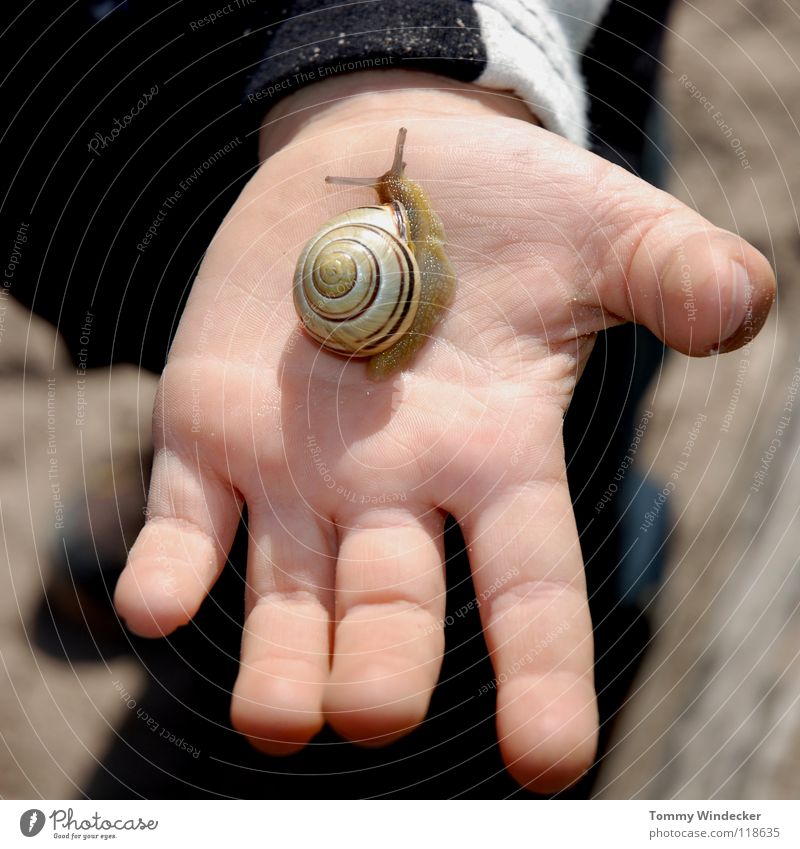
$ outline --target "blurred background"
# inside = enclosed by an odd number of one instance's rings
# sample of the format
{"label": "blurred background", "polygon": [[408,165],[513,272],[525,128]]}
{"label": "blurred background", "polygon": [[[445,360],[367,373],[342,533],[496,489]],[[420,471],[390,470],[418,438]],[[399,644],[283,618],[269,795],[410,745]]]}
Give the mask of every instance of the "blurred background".
{"label": "blurred background", "polygon": [[[703,361],[670,355],[646,393],[641,413],[651,413],[630,481],[646,479],[652,487],[630,507],[644,545],[649,522],[665,523],[666,544],[653,553],[663,569],[661,581],[640,581],[639,594],[653,636],[624,705],[609,731],[612,738],[590,793],[600,798],[795,798],[800,796],[800,678],[799,467],[800,372],[799,227],[794,201],[800,180],[800,10],[787,0],[677,2],[665,53],[662,83],[669,190],[716,223],[739,233],[769,256],[779,276],[779,301],[758,340],[738,352]],[[97,562],[119,566],[142,521],[155,376],[131,367],[77,371],[50,324],[32,316],[2,291],[0,299],[0,390],[5,416],[0,438],[0,559],[0,797],[62,798],[80,795],[145,684],[140,663],[112,646],[120,635],[97,602],[114,584],[97,570]],[[71,580],[85,567],[91,574],[77,590]],[[657,492],[670,479],[676,487],[661,501]],[[94,639],[107,641],[101,660]]]}

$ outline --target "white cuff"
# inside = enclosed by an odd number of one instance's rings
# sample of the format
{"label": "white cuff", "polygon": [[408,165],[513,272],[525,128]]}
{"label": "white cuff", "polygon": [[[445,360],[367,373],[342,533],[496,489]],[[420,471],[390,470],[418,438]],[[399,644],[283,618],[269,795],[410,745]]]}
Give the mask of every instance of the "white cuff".
{"label": "white cuff", "polygon": [[475,81],[480,86],[500,90],[510,90],[524,101],[546,128],[584,147],[588,144],[587,117],[588,100],[580,70],[581,50],[596,23],[608,5],[608,0],[498,0],[476,0],[474,7],[479,19],[487,56],[486,70]]}

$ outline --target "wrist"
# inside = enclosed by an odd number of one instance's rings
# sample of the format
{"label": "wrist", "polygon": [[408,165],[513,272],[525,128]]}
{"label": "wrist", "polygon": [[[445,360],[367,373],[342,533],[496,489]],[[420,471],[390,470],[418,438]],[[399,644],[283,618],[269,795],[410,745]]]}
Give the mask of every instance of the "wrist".
{"label": "wrist", "polygon": [[390,119],[399,126],[412,119],[427,118],[434,120],[447,117],[477,119],[499,117],[512,118],[535,124],[540,124],[523,101],[508,92],[494,91],[427,72],[404,70],[381,70],[347,74],[316,82],[284,98],[267,112],[262,123],[259,139],[259,158],[263,161],[291,142],[297,136],[313,126],[315,133],[347,125],[380,123]]}

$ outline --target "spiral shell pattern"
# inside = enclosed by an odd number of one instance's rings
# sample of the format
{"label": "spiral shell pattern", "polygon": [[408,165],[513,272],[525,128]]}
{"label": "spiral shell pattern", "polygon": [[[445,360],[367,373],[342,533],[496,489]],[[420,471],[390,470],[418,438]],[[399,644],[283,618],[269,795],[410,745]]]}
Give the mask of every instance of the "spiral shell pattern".
{"label": "spiral shell pattern", "polygon": [[293,293],[296,310],[307,331],[324,346],[339,353],[362,357],[373,355],[389,348],[408,331],[418,309],[420,292],[420,273],[409,240],[409,225],[406,210],[399,201],[387,204],[353,209],[330,220],[311,238],[300,255],[295,272]]}

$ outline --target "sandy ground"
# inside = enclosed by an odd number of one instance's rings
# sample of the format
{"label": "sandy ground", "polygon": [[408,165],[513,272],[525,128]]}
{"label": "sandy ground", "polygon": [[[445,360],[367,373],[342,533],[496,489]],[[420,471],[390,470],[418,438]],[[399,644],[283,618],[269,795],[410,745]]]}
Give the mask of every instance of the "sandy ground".
{"label": "sandy ground", "polygon": [[[671,191],[715,222],[737,232],[760,248],[778,271],[779,299],[766,329],[749,348],[708,361],[675,357],[650,389],[654,415],[638,469],[667,482],[689,447],[689,461],[668,501],[675,527],[669,542],[669,571],[662,589],[653,602],[657,634],[619,727],[596,793],[607,798],[798,798],[800,775],[794,767],[800,748],[800,679],[798,667],[800,584],[798,570],[798,405],[795,394],[799,379],[798,219],[794,201],[800,188],[800,148],[798,144],[800,17],[795,3],[763,2],[705,2],[681,6],[667,55],[664,89],[673,146]],[[714,106],[702,107],[694,90]]]}
{"label": "sandy ground", "polygon": [[[779,0],[701,0],[679,7],[666,60],[664,94],[672,143],[670,189],[687,203],[761,247],[777,267],[782,295],[768,327],[746,351],[702,362],[674,356],[652,386],[646,405],[655,413],[637,462],[639,471],[665,482],[691,441],[691,457],[667,503],[672,521],[667,579],[650,607],[656,631],[648,657],[615,732],[615,741],[599,779],[597,794],[604,797],[800,797],[800,776],[794,766],[800,753],[800,670],[798,666],[800,583],[797,572],[800,438],[795,417],[781,426],[798,360],[798,218],[793,202],[800,179],[800,145],[794,116],[800,116],[800,16],[790,3]],[[145,486],[138,458],[145,445],[155,380],[130,368],[88,375],[82,388],[52,329],[5,300],[0,335],[0,391],[6,422],[0,434],[0,517],[3,539],[0,573],[0,794],[4,797],[76,797],[126,709],[113,682],[122,676],[133,693],[138,667],[127,659],[99,663],[92,661],[66,663],[58,657],[58,635],[39,634],[43,589],[52,582],[56,525],[62,520],[79,527],[87,522],[85,487],[96,493],[89,537],[108,561],[121,556],[137,523]],[[699,90],[714,107],[706,110],[691,93]],[[779,441],[764,470],[764,459],[779,428]]]}
{"label": "sandy ground", "polygon": [[[78,378],[51,326],[28,314],[12,301],[3,301],[0,388],[7,423],[0,437],[0,517],[3,540],[0,573],[0,640],[2,663],[0,670],[0,794],[6,798],[51,798],[76,797],[126,708],[111,682],[123,675],[128,682],[140,677],[139,667],[127,658],[110,664],[98,663],[89,640],[85,662],[64,662],[59,640],[71,641],[69,632],[57,633],[40,625],[52,620],[43,599],[47,587],[55,603],[57,595],[52,580],[59,557],[60,523],[73,527],[112,562],[125,554],[122,524],[138,524],[144,486],[138,476],[139,434],[148,443],[155,377],[129,368],[87,374],[86,384],[79,389]],[[76,608],[70,614],[80,635],[83,615],[91,616],[91,610]],[[99,493],[91,511],[92,528],[84,527],[89,517],[85,492]],[[76,427],[80,408],[86,424]],[[69,587],[60,595],[69,598]]]}

